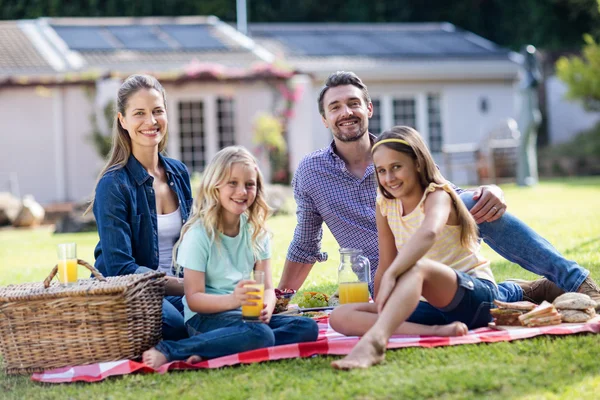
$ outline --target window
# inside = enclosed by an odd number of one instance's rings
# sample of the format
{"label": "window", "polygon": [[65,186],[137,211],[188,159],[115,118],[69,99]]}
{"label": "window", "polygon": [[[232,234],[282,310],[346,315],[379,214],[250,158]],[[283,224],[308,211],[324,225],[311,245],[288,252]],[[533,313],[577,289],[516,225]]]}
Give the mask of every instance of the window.
{"label": "window", "polygon": [[397,98],[393,100],[393,115],[394,125],[403,125],[411,127],[416,128],[416,103],[414,98]]}
{"label": "window", "polygon": [[218,143],[219,149],[235,144],[235,132],[234,109],[234,102],[232,98],[225,98],[219,97],[217,100],[217,116],[218,138]]}
{"label": "window", "polygon": [[429,138],[428,142],[430,150],[433,153],[442,152],[443,141],[441,117],[440,98],[439,94],[427,94],[427,104],[428,122]]}
{"label": "window", "polygon": [[206,152],[204,119],[203,115],[204,109],[204,105],[202,101],[191,101],[187,102],[179,102],[179,124],[181,141],[180,149],[182,162],[187,166],[190,171],[202,171],[206,163]]}
{"label": "window", "polygon": [[381,114],[381,103],[379,99],[371,99],[373,107],[373,114],[369,122],[369,132],[377,136],[378,136],[382,133]]}

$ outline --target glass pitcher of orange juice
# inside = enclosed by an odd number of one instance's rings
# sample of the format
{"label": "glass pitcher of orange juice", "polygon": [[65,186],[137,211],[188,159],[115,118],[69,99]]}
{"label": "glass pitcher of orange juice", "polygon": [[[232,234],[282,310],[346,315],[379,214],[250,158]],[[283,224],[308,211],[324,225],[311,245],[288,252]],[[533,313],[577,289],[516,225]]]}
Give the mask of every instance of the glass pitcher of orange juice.
{"label": "glass pitcher of orange juice", "polygon": [[368,288],[370,277],[370,264],[369,259],[362,255],[362,250],[349,248],[340,248],[340,265],[338,269],[339,294],[340,304],[368,302],[370,297]]}

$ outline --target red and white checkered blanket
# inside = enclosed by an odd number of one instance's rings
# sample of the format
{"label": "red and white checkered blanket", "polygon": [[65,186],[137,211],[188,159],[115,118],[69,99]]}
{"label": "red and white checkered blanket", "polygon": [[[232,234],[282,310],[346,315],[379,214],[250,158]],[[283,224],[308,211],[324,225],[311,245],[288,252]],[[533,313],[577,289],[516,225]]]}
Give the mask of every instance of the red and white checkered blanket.
{"label": "red and white checkered blanket", "polygon": [[[294,344],[260,349],[204,361],[193,365],[180,361],[171,362],[155,370],[139,362],[127,360],[61,368],[33,374],[32,380],[41,382],[56,383],[76,382],[80,381],[89,382],[101,381],[111,376],[124,375],[136,372],[156,372],[162,374],[172,370],[218,368],[226,366],[300,357],[309,357],[320,354],[331,355],[347,355],[360,338],[356,337],[347,337],[332,330],[328,323],[328,317],[318,320],[320,329],[318,341],[313,342]],[[567,335],[579,333],[600,333],[600,319],[596,317],[593,321],[583,324],[566,324],[536,328],[517,328],[509,330],[495,330],[488,328],[482,328],[471,331],[464,337],[394,336],[390,339],[387,348],[392,349],[407,347],[432,347],[482,343],[491,343],[524,339],[542,335]]]}

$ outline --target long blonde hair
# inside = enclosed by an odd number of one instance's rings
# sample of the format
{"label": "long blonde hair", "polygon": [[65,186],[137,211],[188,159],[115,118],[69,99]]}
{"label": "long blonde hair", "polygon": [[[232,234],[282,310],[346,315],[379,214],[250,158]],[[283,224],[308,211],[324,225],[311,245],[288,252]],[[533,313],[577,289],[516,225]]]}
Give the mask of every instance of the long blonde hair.
{"label": "long blonde hair", "polygon": [[[424,190],[430,183],[443,184],[448,183],[437,167],[433,158],[426,145],[423,141],[419,133],[413,128],[406,126],[395,126],[381,134],[375,143],[388,139],[399,139],[405,141],[408,145],[403,143],[395,142],[389,142],[381,143],[378,147],[384,146],[392,150],[404,153],[408,155],[421,167],[419,174],[420,183]],[[461,230],[461,245],[466,248],[470,248],[478,238],[478,228],[474,219],[468,210],[454,190],[450,190],[449,192],[456,210]],[[389,199],[395,198],[384,188],[376,173],[379,188],[383,196]],[[376,147],[373,152],[377,151]]]}
{"label": "long blonde hair", "polygon": [[231,171],[234,164],[238,163],[255,168],[257,174],[256,191],[255,199],[246,212],[248,222],[252,229],[251,244],[254,255],[258,255],[259,247],[259,240],[267,234],[266,221],[270,210],[265,198],[264,179],[255,159],[248,150],[240,146],[228,146],[218,152],[204,170],[196,197],[195,196],[193,211],[191,216],[182,228],[180,237],[173,249],[173,260],[179,271],[180,269],[176,262],[177,250],[185,234],[195,222],[200,221],[212,242],[218,242],[218,236],[217,231],[222,231],[222,206],[219,200],[219,189],[225,185],[231,175]]}
{"label": "long blonde hair", "polygon": [[[96,188],[101,178],[108,172],[124,167],[132,153],[132,149],[131,140],[128,132],[121,125],[117,114],[120,113],[124,116],[130,97],[142,89],[155,89],[160,93],[163,99],[165,110],[167,105],[166,94],[164,89],[157,79],[149,75],[142,75],[136,74],[128,77],[121,85],[118,91],[112,131],[112,144],[107,163],[102,169],[97,179],[90,204],[84,213],[85,216],[93,207]],[[165,133],[158,146],[158,152],[161,153],[165,150],[167,144],[168,132]]]}

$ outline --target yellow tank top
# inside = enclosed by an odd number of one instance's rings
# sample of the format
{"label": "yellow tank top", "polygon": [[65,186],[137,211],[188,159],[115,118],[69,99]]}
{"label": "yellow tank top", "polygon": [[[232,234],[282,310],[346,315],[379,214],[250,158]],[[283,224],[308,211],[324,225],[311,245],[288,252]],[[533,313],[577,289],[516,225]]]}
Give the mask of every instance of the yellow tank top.
{"label": "yellow tank top", "polygon": [[[461,230],[460,226],[445,225],[431,249],[426,253],[425,257],[442,263],[454,269],[468,274],[480,279],[484,279],[495,283],[494,277],[490,267],[490,262],[480,255],[480,245],[477,240],[467,249],[461,245],[460,236]],[[452,190],[448,184],[441,184],[431,183],[426,189],[422,198],[415,209],[408,215],[403,216],[402,202],[398,199],[387,199],[378,191],[377,201],[382,215],[386,218],[395,239],[395,243],[398,250],[402,247],[421,225],[425,218],[424,207],[424,202],[427,195],[435,190],[440,189],[450,192]]]}

